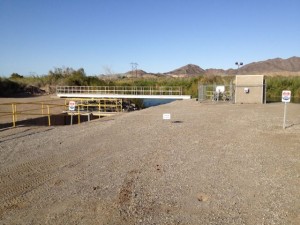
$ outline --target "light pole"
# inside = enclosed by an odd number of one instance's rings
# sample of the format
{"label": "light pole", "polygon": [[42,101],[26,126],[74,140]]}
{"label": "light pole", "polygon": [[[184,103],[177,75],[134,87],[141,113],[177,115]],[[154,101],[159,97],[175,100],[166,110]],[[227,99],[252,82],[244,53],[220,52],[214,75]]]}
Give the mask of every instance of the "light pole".
{"label": "light pole", "polygon": [[243,66],[243,62],[237,62],[234,64],[238,66],[238,69],[237,74],[239,71],[240,66]]}

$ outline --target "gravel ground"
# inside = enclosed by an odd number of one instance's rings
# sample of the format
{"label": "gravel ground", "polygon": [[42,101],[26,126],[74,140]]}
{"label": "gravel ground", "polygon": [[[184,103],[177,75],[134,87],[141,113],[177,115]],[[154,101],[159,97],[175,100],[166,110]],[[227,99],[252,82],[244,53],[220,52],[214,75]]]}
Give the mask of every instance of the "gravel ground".
{"label": "gravel ground", "polygon": [[[252,105],[244,104],[201,104],[193,100],[185,100],[130,113],[126,113],[77,125],[60,127],[20,127],[0,131],[0,224],[92,224],[102,225],[131,224],[180,224],[267,224],[300,224],[300,104],[288,104],[287,115],[287,129],[282,129],[283,115],[283,104]],[[171,120],[162,120],[163,113],[171,113]]]}

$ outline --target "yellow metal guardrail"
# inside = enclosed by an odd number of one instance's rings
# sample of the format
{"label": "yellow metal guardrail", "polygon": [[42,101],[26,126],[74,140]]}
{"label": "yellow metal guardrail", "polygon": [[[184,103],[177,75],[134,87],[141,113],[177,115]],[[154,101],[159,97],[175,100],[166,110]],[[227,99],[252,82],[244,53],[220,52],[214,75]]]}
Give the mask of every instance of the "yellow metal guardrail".
{"label": "yellow metal guardrail", "polygon": [[[74,98],[76,99],[65,99],[65,104],[60,104],[50,103],[57,100],[52,100],[40,102],[29,102],[23,103],[19,102],[5,103],[0,103],[0,121],[1,123],[1,118],[10,116],[11,120],[5,122],[12,122],[14,128],[19,118],[23,116],[33,116],[37,118],[43,116],[47,116],[48,122],[48,126],[51,126],[51,116],[61,114],[65,110],[66,112],[75,113],[78,115],[78,123],[80,123],[80,116],[85,114],[91,109],[97,108],[97,111],[100,119],[100,112],[107,112],[107,110],[114,112],[122,112],[122,100],[118,99],[80,99]],[[72,112],[68,110],[68,105],[69,101],[75,101],[77,109]],[[57,109],[55,114],[54,109]]]}
{"label": "yellow metal guardrail", "polygon": [[[0,104],[1,108],[11,108],[11,111],[0,111],[0,118],[3,117],[11,117],[13,126],[14,128],[16,125],[16,123],[20,117],[25,116],[33,116],[37,117],[42,116],[47,116],[48,118],[48,125],[51,126],[51,115],[56,115],[59,113],[51,113],[51,109],[58,108],[62,108],[66,106],[63,104],[58,104],[39,102],[28,102],[26,103],[14,102],[12,103],[4,103]],[[26,109],[22,108],[22,106],[23,106],[27,105]],[[37,106],[41,106],[37,108],[34,107]]]}
{"label": "yellow metal guardrail", "polygon": [[[66,100],[65,98],[66,111],[69,115],[70,114],[72,118],[74,114],[78,115],[78,123],[80,123],[80,116],[83,115],[88,115],[93,114],[100,117],[105,115],[107,116],[111,114],[106,114],[103,113],[108,113],[107,110],[110,110],[111,113],[114,112],[122,112],[122,99],[114,99],[104,98],[100,99],[90,98],[67,98]],[[76,103],[76,109],[72,111],[68,110],[68,102],[70,102],[71,101],[75,101]]]}
{"label": "yellow metal guardrail", "polygon": [[88,112],[89,108],[98,108],[99,113],[102,109],[103,112],[107,112],[107,109],[114,109],[115,112],[121,112],[122,110],[122,99],[114,99],[104,98],[100,99],[90,98],[67,98],[69,99],[65,99],[65,105],[68,106],[68,102],[70,101],[74,101],[76,102],[76,106],[80,107],[82,109],[86,109]]}

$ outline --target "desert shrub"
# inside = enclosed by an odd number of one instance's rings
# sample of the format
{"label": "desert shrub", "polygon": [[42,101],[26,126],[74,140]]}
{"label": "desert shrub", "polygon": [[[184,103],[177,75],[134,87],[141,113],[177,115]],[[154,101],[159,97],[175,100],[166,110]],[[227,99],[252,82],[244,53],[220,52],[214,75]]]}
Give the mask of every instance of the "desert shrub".
{"label": "desert shrub", "polygon": [[7,97],[20,93],[22,93],[24,89],[24,85],[23,85],[19,83],[6,78],[0,78],[0,96],[3,97]]}
{"label": "desert shrub", "polygon": [[300,84],[300,77],[296,77],[277,76],[273,77],[266,77],[267,91],[267,97],[272,98],[276,98],[281,97],[282,91],[285,90],[289,90],[292,92],[292,96],[297,97],[295,98],[300,98],[300,92],[299,94]]}

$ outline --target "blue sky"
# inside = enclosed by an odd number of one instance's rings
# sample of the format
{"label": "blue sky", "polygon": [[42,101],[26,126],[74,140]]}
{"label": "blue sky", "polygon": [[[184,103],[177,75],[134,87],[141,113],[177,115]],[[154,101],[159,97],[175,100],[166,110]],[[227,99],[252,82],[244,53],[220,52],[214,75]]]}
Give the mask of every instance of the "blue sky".
{"label": "blue sky", "polygon": [[24,75],[34,74],[39,75],[47,74],[56,67],[71,67],[75,69],[84,68],[87,75],[96,75],[109,72],[119,73],[128,72],[131,68],[130,62],[138,62],[138,69],[142,69],[148,72],[167,72],[190,63],[198,65],[204,69],[213,68],[227,69],[236,67],[234,63],[239,60],[245,64],[277,57],[286,58],[300,55],[300,0],[163,0],[0,0],[0,76],[8,76],[14,72]]}

